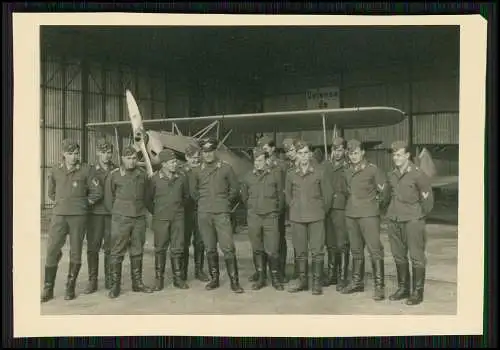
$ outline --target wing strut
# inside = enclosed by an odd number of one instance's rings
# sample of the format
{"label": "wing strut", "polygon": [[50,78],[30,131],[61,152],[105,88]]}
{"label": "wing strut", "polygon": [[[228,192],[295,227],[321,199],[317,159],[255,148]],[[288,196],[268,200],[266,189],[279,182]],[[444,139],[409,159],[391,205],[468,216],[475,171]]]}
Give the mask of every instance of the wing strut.
{"label": "wing strut", "polygon": [[209,125],[198,132],[192,137],[194,137],[198,139],[200,139],[206,135],[206,134],[212,130],[215,125],[218,125],[218,121],[214,121],[213,123],[209,124]]}
{"label": "wing strut", "polygon": [[[207,130],[209,130],[219,121],[214,121],[207,126],[203,128],[193,135],[194,138],[199,138],[203,137]],[[202,136],[199,136],[200,135]]]}
{"label": "wing strut", "polygon": [[232,133],[232,129],[228,131],[224,137],[219,143],[218,147],[220,147],[220,145],[224,144],[224,143],[230,135]]}
{"label": "wing strut", "polygon": [[118,164],[121,165],[120,147],[119,142],[118,131],[116,127],[114,128],[115,132],[115,139],[117,147]]}
{"label": "wing strut", "polygon": [[328,159],[327,139],[326,132],[326,118],[324,112],[322,115],[323,137],[324,139],[324,144],[325,158],[323,159]]}

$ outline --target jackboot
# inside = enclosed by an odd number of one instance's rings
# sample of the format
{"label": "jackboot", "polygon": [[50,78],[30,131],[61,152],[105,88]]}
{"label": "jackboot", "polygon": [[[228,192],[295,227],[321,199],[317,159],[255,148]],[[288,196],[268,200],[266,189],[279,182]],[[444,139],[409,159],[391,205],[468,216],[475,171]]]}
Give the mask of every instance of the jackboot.
{"label": "jackboot", "polygon": [[299,292],[301,291],[305,291],[309,289],[308,272],[308,260],[306,256],[305,258],[297,260],[298,278],[292,281],[290,287],[288,288],[288,292],[293,293]]}
{"label": "jackboot", "polygon": [[286,274],[287,258],[287,248],[286,243],[282,248],[279,253],[280,268],[280,272],[281,282],[286,284],[289,280]]}
{"label": "jackboot", "polygon": [[88,253],[87,255],[88,273],[88,284],[84,291],[84,294],[91,294],[97,291],[98,287],[98,273],[99,261],[99,257],[98,253]]}
{"label": "jackboot", "polygon": [[110,257],[110,271],[111,287],[109,292],[108,297],[112,299],[117,298],[120,294],[121,290],[122,270],[122,257]]}
{"label": "jackboot", "polygon": [[72,300],[76,297],[75,293],[76,281],[80,271],[81,265],[82,264],[77,264],[70,262],[68,274],[67,279],[66,289],[65,300]]}
{"label": "jackboot", "polygon": [[254,254],[256,255],[255,262],[255,268],[257,272],[258,276],[257,280],[252,284],[252,290],[259,290],[266,286],[266,282],[267,276],[266,277],[267,265],[267,255],[265,252],[259,251]]}
{"label": "jackboot", "polygon": [[111,272],[110,261],[111,261],[109,253],[105,253],[104,256],[104,264],[105,284],[105,289],[111,289],[111,284],[112,286],[111,279]]}
{"label": "jackboot", "polygon": [[58,268],[58,266],[48,267],[46,265],[45,269],[44,278],[44,285],[41,297],[41,302],[44,303],[54,298],[54,286]]}
{"label": "jackboot", "polygon": [[365,259],[364,257],[360,259],[353,259],[352,280],[350,284],[349,284],[343,289],[341,291],[342,294],[350,294],[358,292],[364,292],[364,286],[365,264]]}
{"label": "jackboot", "polygon": [[230,280],[230,284],[231,290],[235,293],[243,293],[244,291],[242,287],[240,286],[239,281],[238,266],[236,257],[234,256],[233,258],[225,259],[227,273]]}
{"label": "jackboot", "polygon": [[219,275],[220,277],[219,261],[219,257],[217,253],[218,252],[211,252],[207,253],[207,260],[209,272],[210,280],[206,285],[205,288],[207,290],[212,290],[218,288],[219,288],[220,284]]}
{"label": "jackboot", "polygon": [[185,281],[187,281],[188,270],[189,262],[189,246],[187,246],[184,250],[183,254],[183,258],[184,260],[182,266],[183,266],[182,271],[182,279]]}
{"label": "jackboot", "polygon": [[132,286],[132,291],[134,292],[149,293],[153,292],[152,288],[148,287],[149,286],[144,285],[142,278],[143,268],[143,255],[137,255],[139,256],[130,257],[131,268]]}
{"label": "jackboot", "polygon": [[319,260],[321,261],[313,259],[312,264],[312,294],[315,295],[319,295],[323,294],[323,289],[322,291],[323,283],[323,277],[324,261],[323,259]]}
{"label": "jackboot", "polygon": [[339,264],[338,273],[338,282],[336,288],[336,290],[340,292],[342,290],[348,285],[348,272],[350,260],[350,253],[349,248],[347,248],[336,254],[338,254],[337,260]]}
{"label": "jackboot", "polygon": [[204,266],[205,256],[204,246],[196,246],[195,244],[194,249],[194,258],[195,274],[195,278],[200,281],[204,282],[208,282],[210,280],[208,276],[203,270]]}
{"label": "jackboot", "polygon": [[255,268],[255,272],[247,278],[249,282],[254,282],[258,280],[259,276],[259,274],[257,270],[257,252],[254,251],[252,255],[254,268]]}
{"label": "jackboot", "polygon": [[270,269],[271,281],[273,288],[279,291],[283,291],[284,289],[283,285],[282,284],[282,279],[280,275],[280,261],[279,257],[273,257],[269,256],[268,258],[269,268]]}
{"label": "jackboot", "polygon": [[299,262],[296,254],[294,249],[294,270],[293,274],[292,279],[298,279],[300,274],[300,269]]}
{"label": "jackboot", "polygon": [[339,255],[337,254],[336,253],[334,249],[328,249],[327,254],[327,273],[325,277],[322,282],[323,286],[327,287],[331,285],[337,285],[338,279],[339,259]]}
{"label": "jackboot", "polygon": [[374,289],[373,300],[380,301],[385,299],[385,284],[384,263],[384,259],[378,259],[376,260],[372,260],[372,270],[374,282]]}
{"label": "jackboot", "polygon": [[397,276],[398,287],[397,291],[393,294],[389,296],[389,300],[396,301],[408,298],[410,295],[410,279],[409,264],[407,263],[405,264],[396,264]]}
{"label": "jackboot", "polygon": [[173,283],[174,287],[181,289],[188,289],[189,287],[185,280],[183,278],[183,263],[186,261],[182,255],[178,255],[171,257],[171,266],[173,274]]}
{"label": "jackboot", "polygon": [[412,267],[412,280],[413,284],[412,289],[412,295],[407,299],[406,304],[410,306],[417,305],[423,302],[424,298],[424,290],[426,270],[425,268],[418,268]]}
{"label": "jackboot", "polygon": [[157,252],[155,255],[155,282],[154,291],[160,291],[164,289],[164,278],[165,274],[166,258],[166,253],[167,252],[163,251],[161,252]]}

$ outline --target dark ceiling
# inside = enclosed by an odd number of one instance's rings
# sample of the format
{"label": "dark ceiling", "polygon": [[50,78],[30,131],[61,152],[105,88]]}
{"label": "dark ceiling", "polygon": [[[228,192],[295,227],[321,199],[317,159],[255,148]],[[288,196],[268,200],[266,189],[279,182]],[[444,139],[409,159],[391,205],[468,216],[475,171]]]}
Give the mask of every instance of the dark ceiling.
{"label": "dark ceiling", "polygon": [[169,66],[173,69],[188,68],[192,70],[211,70],[233,75],[244,74],[258,75],[273,74],[295,69],[304,72],[338,69],[348,69],[366,65],[375,66],[387,65],[393,62],[430,62],[442,59],[458,66],[459,50],[459,28],[455,26],[396,26],[302,27],[169,27],[75,26],[71,27],[47,26],[42,28],[41,35],[42,53],[54,53],[77,57],[86,57],[99,60],[103,59],[130,64]]}

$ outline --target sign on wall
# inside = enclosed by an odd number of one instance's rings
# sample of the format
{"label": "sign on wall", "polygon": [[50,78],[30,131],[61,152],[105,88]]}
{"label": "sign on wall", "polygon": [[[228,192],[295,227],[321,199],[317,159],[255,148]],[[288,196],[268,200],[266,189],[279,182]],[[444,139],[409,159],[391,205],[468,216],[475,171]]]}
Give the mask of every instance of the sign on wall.
{"label": "sign on wall", "polygon": [[322,88],[310,89],[306,91],[306,95],[307,109],[332,108],[340,108],[339,87],[326,87]]}

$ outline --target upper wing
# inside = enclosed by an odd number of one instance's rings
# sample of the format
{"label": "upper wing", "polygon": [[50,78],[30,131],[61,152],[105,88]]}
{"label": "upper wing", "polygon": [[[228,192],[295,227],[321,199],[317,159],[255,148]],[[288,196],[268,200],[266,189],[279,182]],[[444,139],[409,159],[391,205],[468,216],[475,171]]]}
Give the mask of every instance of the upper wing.
{"label": "upper wing", "polygon": [[[219,121],[224,129],[232,129],[242,131],[246,133],[275,132],[292,132],[322,130],[322,116],[325,115],[325,127],[332,130],[335,126],[345,129],[379,127],[397,124],[406,118],[404,112],[398,109],[389,107],[361,107],[357,108],[327,109],[258,113],[236,114],[180,118],[142,120],[145,129],[154,130],[171,130],[174,123],[185,134],[193,134],[214,121]],[[119,135],[125,136],[131,134],[131,125],[129,121],[122,121],[118,122],[107,122],[86,124],[89,128],[114,135],[115,127]]]}

